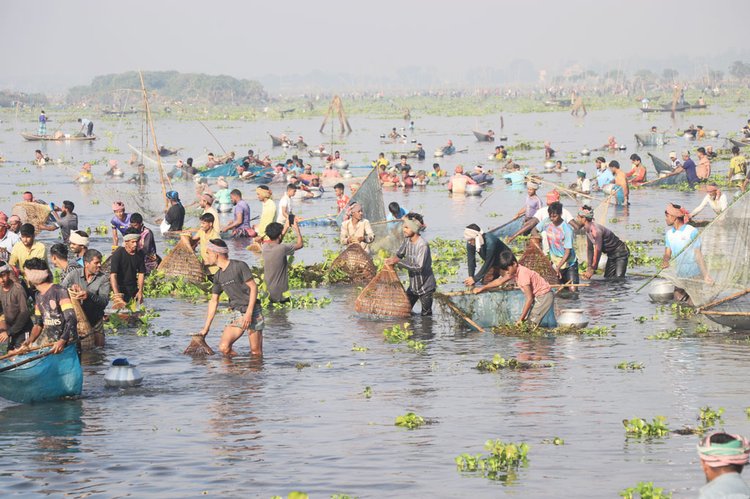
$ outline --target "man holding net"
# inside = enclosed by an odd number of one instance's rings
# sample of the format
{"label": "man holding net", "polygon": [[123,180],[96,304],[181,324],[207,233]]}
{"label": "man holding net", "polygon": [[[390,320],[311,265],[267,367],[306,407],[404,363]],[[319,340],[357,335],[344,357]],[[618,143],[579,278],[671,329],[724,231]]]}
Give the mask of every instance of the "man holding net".
{"label": "man holding net", "polygon": [[[666,268],[673,264],[678,278],[688,280],[702,277],[707,284],[713,284],[713,280],[707,270],[701,249],[701,242],[698,238],[698,230],[685,222],[688,214],[681,206],[669,203],[665,211],[665,217],[668,228],[665,235],[665,252],[663,257],[662,268]],[[675,287],[675,300],[691,303],[689,295],[684,289]]]}

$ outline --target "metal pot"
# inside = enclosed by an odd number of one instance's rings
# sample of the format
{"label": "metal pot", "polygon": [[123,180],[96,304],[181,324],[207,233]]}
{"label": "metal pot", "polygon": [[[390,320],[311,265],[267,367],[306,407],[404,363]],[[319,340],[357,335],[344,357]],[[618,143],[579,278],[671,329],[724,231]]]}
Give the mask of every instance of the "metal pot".
{"label": "metal pot", "polygon": [[662,279],[658,279],[651,284],[648,293],[651,300],[660,303],[669,302],[673,300],[675,288],[671,282]]}
{"label": "metal pot", "polygon": [[110,387],[128,387],[140,385],[143,379],[143,375],[138,370],[136,366],[128,363],[127,359],[120,358],[122,359],[116,359],[105,375],[105,384]]}
{"label": "metal pot", "polygon": [[349,165],[347,161],[342,159],[341,159],[334,161],[332,164],[333,167],[339,169],[346,169],[350,166]]}
{"label": "metal pot", "polygon": [[475,184],[468,184],[465,188],[465,194],[468,196],[478,196],[482,194],[483,190],[484,189],[480,186]]}
{"label": "metal pot", "polygon": [[584,148],[580,153],[583,156],[589,156],[591,153],[591,151],[587,149]]}
{"label": "metal pot", "polygon": [[564,327],[585,328],[589,323],[584,313],[584,309],[562,309],[557,319],[558,325]]}

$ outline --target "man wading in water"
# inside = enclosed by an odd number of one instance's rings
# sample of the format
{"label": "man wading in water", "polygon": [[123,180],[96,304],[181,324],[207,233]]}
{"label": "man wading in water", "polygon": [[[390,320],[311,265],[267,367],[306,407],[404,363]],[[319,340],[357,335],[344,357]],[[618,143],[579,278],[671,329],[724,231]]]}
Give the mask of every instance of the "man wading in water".
{"label": "man wading in water", "polygon": [[224,291],[229,299],[229,306],[232,311],[228,318],[223,331],[219,346],[219,350],[226,356],[237,355],[232,346],[247,330],[252,355],[262,357],[262,331],[264,327],[264,319],[258,299],[258,288],[248,265],[242,261],[229,259],[229,251],[225,242],[220,239],[215,239],[210,241],[207,247],[207,258],[205,264],[218,266],[219,270],[215,274],[211,298],[208,305],[206,321],[202,330],[197,333],[205,337],[208,333],[217,311],[220,296]]}

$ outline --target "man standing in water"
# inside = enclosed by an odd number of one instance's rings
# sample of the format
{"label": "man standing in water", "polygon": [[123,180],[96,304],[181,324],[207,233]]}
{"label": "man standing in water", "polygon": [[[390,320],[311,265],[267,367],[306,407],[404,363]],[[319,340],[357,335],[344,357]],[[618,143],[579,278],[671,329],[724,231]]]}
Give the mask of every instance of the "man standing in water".
{"label": "man standing in water", "polygon": [[699,499],[728,498],[750,498],[750,488],[742,479],[740,475],[750,456],[750,443],[742,436],[719,432],[703,438],[697,446],[698,454],[701,461],[701,466],[706,478],[707,484],[700,489]]}
{"label": "man standing in water", "polygon": [[608,279],[625,276],[630,253],[626,245],[609,229],[595,222],[593,209],[585,204],[578,213],[578,224],[584,228],[587,238],[587,270],[583,275],[584,279],[590,279],[598,269],[599,263],[603,253],[608,257],[604,272],[604,278]]}
{"label": "man standing in water", "polygon": [[264,277],[271,302],[282,303],[289,301],[288,290],[288,257],[293,256],[296,251],[302,249],[304,245],[302,236],[296,219],[292,227],[297,239],[294,244],[286,244],[281,242],[289,227],[275,222],[270,223],[266,229],[266,234],[269,240],[264,243],[262,249],[264,268]]}
{"label": "man standing in water", "polygon": [[116,308],[122,308],[123,303],[127,304],[133,298],[139,304],[143,302],[143,291],[146,268],[143,253],[137,249],[140,238],[140,232],[134,228],[130,228],[125,235],[123,247],[119,247],[112,255],[110,282],[114,296],[121,295],[121,302],[117,299],[114,304]]}
{"label": "man standing in water", "polygon": [[431,252],[428,244],[419,234],[421,226],[417,220],[406,218],[403,222],[403,233],[405,240],[394,256],[389,258],[385,261],[385,265],[394,265],[398,264],[408,270],[410,284],[407,290],[407,295],[412,306],[419,300],[422,308],[421,316],[432,316],[432,308],[433,296],[436,289],[436,282],[432,268]]}
{"label": "man standing in water", "polygon": [[204,326],[198,334],[207,336],[218,308],[219,297],[223,292],[227,294],[231,313],[225,325],[218,349],[226,356],[237,355],[232,346],[247,331],[252,355],[262,357],[262,331],[264,327],[264,320],[259,302],[257,285],[249,267],[245,262],[238,260],[230,260],[228,247],[225,242],[220,239],[215,239],[210,241],[207,247],[207,265],[216,265],[219,269],[215,275],[211,298],[208,305],[207,316]]}
{"label": "man standing in water", "polygon": [[84,313],[93,330],[94,345],[102,348],[105,344],[103,324],[104,312],[109,302],[111,283],[107,276],[101,273],[102,261],[102,254],[94,249],[88,249],[83,256],[83,267],[75,269],[69,273],[62,283],[63,288],[68,289],[71,297],[79,300]]}
{"label": "man standing in water", "polygon": [[609,164],[609,168],[614,178],[614,183],[613,192],[616,196],[616,205],[629,205],[629,188],[626,175],[620,168],[619,162],[613,159]]}
{"label": "man standing in water", "polygon": [[0,323],[0,344],[9,341],[7,350],[11,351],[17,348],[25,341],[33,326],[26,292],[21,284],[12,278],[13,269],[5,262],[0,262],[0,311],[3,319]]}
{"label": "man standing in water", "polygon": [[[707,270],[701,250],[700,240],[698,240],[698,229],[684,222],[688,211],[683,210],[681,206],[669,203],[665,211],[665,217],[668,228],[665,235],[665,250],[662,264],[662,268],[670,267],[670,262],[674,258],[675,273],[678,278],[694,278],[700,276],[709,284],[714,283]],[[690,302],[690,298],[684,289],[675,287],[675,300]],[[687,246],[692,244],[691,248],[686,250]]]}

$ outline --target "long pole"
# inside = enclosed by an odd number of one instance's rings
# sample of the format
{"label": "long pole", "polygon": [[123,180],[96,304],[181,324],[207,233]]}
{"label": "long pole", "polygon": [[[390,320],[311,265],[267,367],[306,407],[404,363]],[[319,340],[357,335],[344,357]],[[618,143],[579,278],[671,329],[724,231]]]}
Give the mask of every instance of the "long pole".
{"label": "long pole", "polygon": [[[142,73],[139,69],[139,74],[144,101],[147,117],[157,161],[158,170],[165,204],[165,209],[169,207],[169,201],[166,195],[165,177],[167,182],[169,182],[169,180],[164,173],[163,165],[161,161],[157,144],[158,144],[156,137],[146,90]],[[170,191],[172,186],[170,181]]]}

